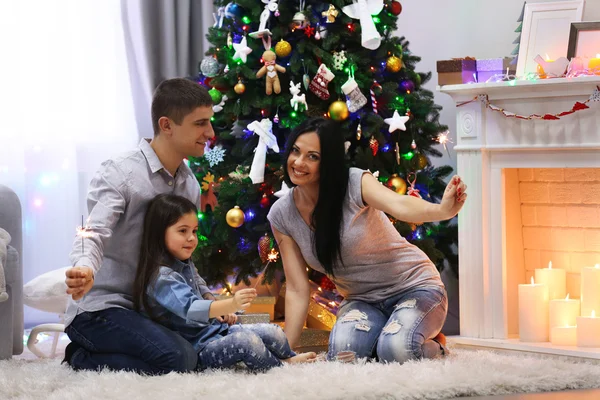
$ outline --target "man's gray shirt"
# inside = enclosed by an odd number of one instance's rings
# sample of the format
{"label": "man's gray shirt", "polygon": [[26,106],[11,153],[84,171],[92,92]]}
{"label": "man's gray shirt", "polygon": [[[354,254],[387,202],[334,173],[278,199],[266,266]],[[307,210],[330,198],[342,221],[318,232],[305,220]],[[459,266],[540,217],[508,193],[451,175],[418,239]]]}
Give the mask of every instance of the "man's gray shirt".
{"label": "man's gray shirt", "polygon": [[91,290],[79,301],[70,300],[65,317],[67,327],[77,315],[83,312],[92,312],[114,307],[133,309],[132,293],[140,248],[144,217],[148,203],[156,196],[163,193],[169,193],[186,197],[199,207],[200,203],[200,190],[198,182],[189,167],[183,161],[174,177],[165,169],[147,139],[142,139],[137,149],[104,162],[90,183],[87,200],[89,217],[86,223],[90,236],[84,238],[83,247],[81,237],[76,237],[70,257],[73,266],[87,266],[93,268],[95,275],[95,281]]}

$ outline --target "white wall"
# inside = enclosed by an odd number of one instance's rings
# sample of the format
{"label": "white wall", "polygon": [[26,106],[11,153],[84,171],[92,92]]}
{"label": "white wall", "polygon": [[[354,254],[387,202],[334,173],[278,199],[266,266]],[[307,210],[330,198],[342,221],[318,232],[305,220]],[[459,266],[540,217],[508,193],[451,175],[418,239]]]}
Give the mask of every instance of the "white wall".
{"label": "white wall", "polygon": [[[417,66],[417,71],[425,72],[433,71],[432,78],[424,87],[435,92],[437,82],[436,61],[468,56],[479,58],[491,58],[509,56],[516,45],[512,43],[519,34],[514,32],[518,25],[517,21],[523,6],[524,0],[503,0],[499,1],[483,0],[401,0],[403,10],[399,17],[397,36],[405,36],[410,42],[410,51],[423,59]],[[456,142],[455,105],[449,96],[439,93],[435,93],[435,103],[443,107],[440,122],[449,126],[452,140]],[[583,21],[600,21],[600,0],[586,0]],[[434,165],[450,165],[456,169],[456,154],[449,144],[451,160],[445,150],[443,158],[432,159]],[[527,2],[549,2],[553,0],[536,0]]]}

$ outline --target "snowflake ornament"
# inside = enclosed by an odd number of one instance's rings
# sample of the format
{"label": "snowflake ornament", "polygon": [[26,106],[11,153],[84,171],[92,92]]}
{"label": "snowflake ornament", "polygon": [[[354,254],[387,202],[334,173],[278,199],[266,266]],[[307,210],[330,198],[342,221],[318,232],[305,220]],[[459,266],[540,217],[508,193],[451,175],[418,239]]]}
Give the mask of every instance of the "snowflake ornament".
{"label": "snowflake ornament", "polygon": [[347,61],[346,53],[345,50],[344,50],[337,52],[333,52],[333,68],[337,70],[342,70],[345,62]]}
{"label": "snowflake ornament", "polygon": [[207,152],[204,155],[206,159],[209,163],[211,167],[212,167],[218,164],[223,161],[224,161],[224,156],[226,151],[219,145],[220,146],[215,146],[214,148]]}

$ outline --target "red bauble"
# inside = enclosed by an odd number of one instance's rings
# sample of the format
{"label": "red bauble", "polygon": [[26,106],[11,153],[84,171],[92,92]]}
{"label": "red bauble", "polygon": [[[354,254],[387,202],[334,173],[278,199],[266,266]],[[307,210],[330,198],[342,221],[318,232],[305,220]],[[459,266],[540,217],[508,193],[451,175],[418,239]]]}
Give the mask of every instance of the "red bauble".
{"label": "red bauble", "polygon": [[376,156],[377,153],[379,148],[379,144],[377,140],[373,137],[372,136],[369,142],[369,145],[372,151],[373,156]]}
{"label": "red bauble", "polygon": [[390,5],[389,9],[392,14],[396,16],[400,14],[402,10],[402,7],[400,2],[396,1],[392,1],[390,4]]}
{"label": "red bauble", "polygon": [[323,276],[320,281],[319,284],[320,287],[325,291],[332,291],[336,289],[336,287],[334,283],[326,276]]}
{"label": "red bauble", "polygon": [[258,249],[260,258],[263,263],[267,261],[268,259],[268,255],[271,248],[271,240],[267,233],[265,235],[261,237],[258,241]]}
{"label": "red bauble", "polygon": [[265,193],[260,201],[260,205],[262,208],[266,208],[269,207],[270,203],[269,199]]}

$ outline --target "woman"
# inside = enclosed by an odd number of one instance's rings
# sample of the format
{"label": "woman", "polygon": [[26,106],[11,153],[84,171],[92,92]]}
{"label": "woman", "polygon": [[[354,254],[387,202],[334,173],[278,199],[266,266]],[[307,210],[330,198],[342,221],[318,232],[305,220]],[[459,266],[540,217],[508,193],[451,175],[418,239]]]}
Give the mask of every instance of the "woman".
{"label": "woman", "polygon": [[284,180],[293,189],[273,205],[268,216],[282,256],[287,285],[286,295],[285,332],[292,347],[297,345],[307,313],[310,294],[306,265],[329,276],[345,299],[341,305],[330,337],[328,359],[335,360],[340,352],[352,352],[359,358],[377,357],[381,362],[404,362],[412,359],[433,358],[447,354],[444,337],[440,332],[446,318],[447,297],[437,269],[422,251],[402,238],[390,222],[386,213],[406,222],[418,223],[450,219],[456,215],[466,200],[466,186],[456,175],[448,185],[439,205],[411,196],[399,195],[383,186],[367,171],[345,167],[344,138],[338,127],[324,117],[306,120],[290,135],[284,157],[285,166]]}

